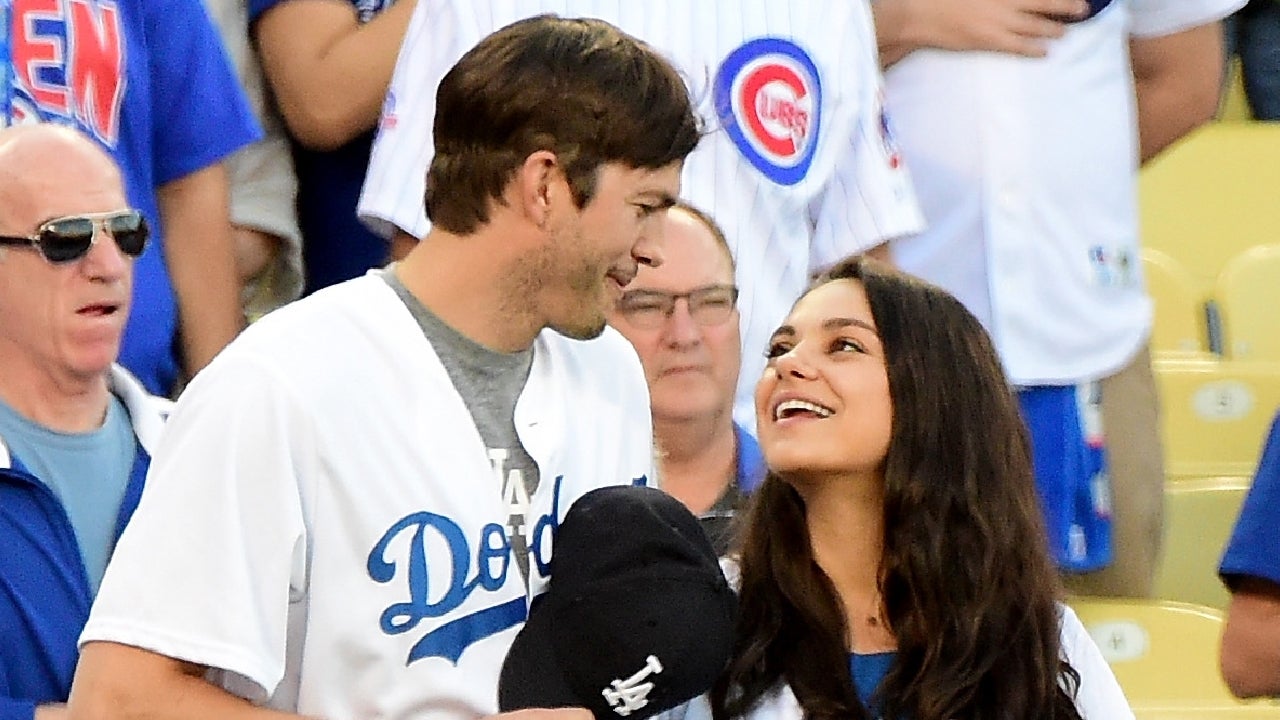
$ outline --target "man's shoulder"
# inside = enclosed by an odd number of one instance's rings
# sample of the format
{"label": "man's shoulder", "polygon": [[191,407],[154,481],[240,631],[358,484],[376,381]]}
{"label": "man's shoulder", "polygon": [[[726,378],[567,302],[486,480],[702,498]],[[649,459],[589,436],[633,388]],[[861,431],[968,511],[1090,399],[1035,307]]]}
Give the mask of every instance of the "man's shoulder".
{"label": "man's shoulder", "polygon": [[596,381],[607,386],[618,382],[638,378],[643,385],[643,370],[633,346],[619,333],[611,327],[606,327],[599,337],[589,340],[576,340],[549,329],[542,330],[535,342],[535,358],[543,358],[542,363],[555,366],[560,374],[586,382]]}
{"label": "man's shoulder", "polygon": [[381,278],[369,274],[323,290],[271,312],[250,325],[200,373],[209,379],[202,383],[199,376],[184,395],[197,385],[219,385],[218,393],[236,384],[248,382],[261,391],[266,385],[281,391],[287,386],[302,394],[321,391],[330,385],[340,385],[346,380],[393,377],[419,362],[426,341],[407,310]]}
{"label": "man's shoulder", "polygon": [[348,341],[353,334],[378,333],[380,329],[398,325],[395,321],[408,318],[408,314],[392,289],[378,274],[372,273],[325,288],[270,313],[253,323],[230,347],[241,345],[247,348],[301,345],[322,345]]}

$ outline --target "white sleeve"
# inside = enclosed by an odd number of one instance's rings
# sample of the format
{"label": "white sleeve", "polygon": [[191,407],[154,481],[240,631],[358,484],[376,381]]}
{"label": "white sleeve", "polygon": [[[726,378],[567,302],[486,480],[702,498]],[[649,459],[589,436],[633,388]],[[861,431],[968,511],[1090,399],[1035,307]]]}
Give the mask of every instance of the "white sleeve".
{"label": "white sleeve", "polygon": [[388,238],[399,228],[418,238],[424,237],[429,229],[423,202],[426,172],[434,151],[433,132],[437,88],[441,80],[456,61],[482,38],[478,20],[479,9],[447,0],[418,0],[401,47],[371,154],[357,210],[359,217],[376,233]]}
{"label": "white sleeve", "polygon": [[1140,37],[1158,37],[1172,34],[1220,20],[1244,6],[1248,0],[1131,0],[1130,34]]}
{"label": "white sleeve", "polygon": [[286,380],[241,357],[222,356],[186,389],[167,425],[166,434],[152,463],[141,502],[113,555],[80,643],[111,640],[221,670],[248,681],[231,683],[252,701],[260,702],[272,695],[284,674],[290,602],[302,596],[307,571],[305,518],[299,478],[313,478],[318,464],[310,424],[286,391]]}
{"label": "white sleeve", "polygon": [[853,3],[850,23],[859,40],[847,37],[840,57],[843,71],[858,74],[859,97],[849,99],[857,105],[850,111],[855,114],[847,123],[833,124],[852,131],[838,153],[835,175],[812,209],[815,231],[809,270],[819,270],[852,253],[862,251],[898,237],[920,232],[925,226],[907,168],[892,133],[889,117],[883,102],[883,84],[869,3]]}
{"label": "white sleeve", "polygon": [[1081,678],[1075,701],[1083,720],[1133,720],[1134,715],[1108,663],[1072,608],[1060,604],[1062,653]]}

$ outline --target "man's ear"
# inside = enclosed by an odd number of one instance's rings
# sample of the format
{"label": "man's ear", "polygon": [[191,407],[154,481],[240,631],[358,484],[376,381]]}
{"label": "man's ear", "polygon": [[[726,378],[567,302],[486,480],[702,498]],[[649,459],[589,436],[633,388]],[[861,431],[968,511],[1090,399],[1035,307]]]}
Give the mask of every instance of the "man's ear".
{"label": "man's ear", "polygon": [[513,189],[516,194],[514,206],[533,224],[542,229],[546,229],[551,221],[554,207],[565,199],[563,196],[568,193],[568,186],[556,154],[546,150],[539,150],[529,155],[517,170]]}

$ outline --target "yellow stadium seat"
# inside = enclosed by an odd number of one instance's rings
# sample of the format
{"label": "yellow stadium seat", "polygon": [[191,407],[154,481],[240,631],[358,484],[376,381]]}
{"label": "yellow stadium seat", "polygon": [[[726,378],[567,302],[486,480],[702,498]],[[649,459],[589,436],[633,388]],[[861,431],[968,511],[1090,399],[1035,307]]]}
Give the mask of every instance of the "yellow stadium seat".
{"label": "yellow stadium seat", "polygon": [[1245,92],[1239,58],[1234,58],[1231,63],[1217,119],[1224,122],[1247,122],[1252,120],[1252,114]]}
{"label": "yellow stadium seat", "polygon": [[1223,617],[1219,611],[1186,603],[1083,597],[1073,597],[1068,600],[1109,663],[1131,706],[1139,717],[1151,717],[1145,711],[1157,709],[1204,708],[1230,708],[1248,706],[1233,697],[1222,680],[1218,668],[1218,650]]}
{"label": "yellow stadium seat", "polygon": [[1219,476],[1252,477],[1265,435],[1280,404],[1280,362],[1274,362],[1158,357],[1152,361],[1162,406],[1162,429],[1166,474],[1172,478]]}
{"label": "yellow stadium seat", "polygon": [[1217,577],[1218,564],[1251,481],[1246,477],[1184,479],[1166,484],[1163,552],[1156,576],[1155,596],[1163,599],[1187,602],[1225,610],[1229,595]]}
{"label": "yellow stadium seat", "polygon": [[1260,360],[1280,362],[1280,244],[1268,244],[1251,247],[1229,260],[1219,276],[1214,295],[1220,309],[1226,342],[1224,350],[1227,357],[1242,360]]}
{"label": "yellow stadium seat", "polygon": [[1260,704],[1219,707],[1191,706],[1175,708],[1151,708],[1135,709],[1136,720],[1280,720],[1280,707],[1267,703]]}
{"label": "yellow stadium seat", "polygon": [[1205,354],[1208,350],[1205,310],[1206,291],[1179,262],[1165,252],[1151,248],[1143,248],[1141,252],[1142,263],[1148,291],[1154,301],[1154,321],[1150,343],[1151,351],[1157,355]]}
{"label": "yellow stadium seat", "polygon": [[1139,175],[1139,198],[1143,245],[1164,252],[1180,262],[1203,287],[1211,287],[1229,258],[1254,245],[1275,242],[1280,235],[1280,207],[1275,190],[1280,187],[1280,123],[1246,122],[1216,122],[1196,130],[1146,165]]}

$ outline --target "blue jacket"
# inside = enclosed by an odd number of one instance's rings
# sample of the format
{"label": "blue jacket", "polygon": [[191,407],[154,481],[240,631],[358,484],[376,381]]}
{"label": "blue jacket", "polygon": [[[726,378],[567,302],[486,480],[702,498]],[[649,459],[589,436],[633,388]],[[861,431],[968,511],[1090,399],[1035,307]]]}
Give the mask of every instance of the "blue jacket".
{"label": "blue jacket", "polygon": [[[0,649],[0,720],[32,720],[36,705],[67,701],[78,656],[77,639],[88,618],[92,600],[88,579],[70,520],[53,491],[27,470],[18,457],[13,457],[0,436]],[[110,379],[111,391],[125,404],[139,448],[116,524],[117,539],[138,504],[152,453],[170,409],[170,401],[149,395],[139,382],[117,365],[112,368]]]}

